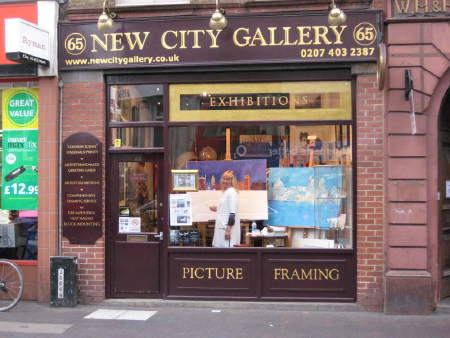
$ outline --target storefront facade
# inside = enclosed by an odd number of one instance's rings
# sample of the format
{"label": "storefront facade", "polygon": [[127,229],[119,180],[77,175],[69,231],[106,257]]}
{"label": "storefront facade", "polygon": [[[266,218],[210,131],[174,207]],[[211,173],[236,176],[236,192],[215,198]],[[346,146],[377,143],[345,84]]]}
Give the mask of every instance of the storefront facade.
{"label": "storefront facade", "polygon": [[[167,15],[169,10],[185,10],[185,6],[160,7],[161,17],[132,19],[125,14],[115,21],[114,32],[99,32],[95,23],[80,21],[81,11],[72,10],[60,25],[60,45],[64,47],[59,60],[61,78],[64,83],[63,102],[63,254],[78,256],[81,301],[90,302],[108,298],[137,298],[314,301],[358,302],[364,309],[381,310],[383,305],[384,231],[383,93],[378,90],[377,60],[383,36],[383,13],[375,10],[348,10],[346,26],[329,26],[326,19],[328,10],[312,12],[285,4],[278,9],[257,3],[251,13],[230,5],[235,15],[228,15],[228,26],[222,30],[208,30],[209,8],[191,5],[192,16]],[[233,175],[239,207],[235,210],[231,239],[224,240],[228,218],[220,220],[224,206],[223,172]]]}
{"label": "storefront facade", "polygon": [[58,90],[56,48],[56,31],[58,19],[58,5],[52,1],[34,1],[12,2],[4,1],[0,5],[0,91],[2,122],[1,162],[2,174],[0,249],[0,257],[14,260],[24,273],[24,290],[23,299],[34,300],[47,297],[49,282],[49,269],[48,260],[50,255],[55,255],[57,246],[53,244],[55,229],[57,222],[57,209],[52,206],[58,204],[53,182],[55,174],[51,169],[58,160]]}
{"label": "storefront facade", "polygon": [[443,299],[449,296],[449,254],[447,205],[449,196],[445,187],[448,181],[447,140],[448,129],[449,47],[447,42],[441,39],[448,33],[448,3],[391,1],[387,6],[386,39],[388,62],[388,80],[386,84],[386,185],[386,245],[385,312],[390,313],[429,313]]}

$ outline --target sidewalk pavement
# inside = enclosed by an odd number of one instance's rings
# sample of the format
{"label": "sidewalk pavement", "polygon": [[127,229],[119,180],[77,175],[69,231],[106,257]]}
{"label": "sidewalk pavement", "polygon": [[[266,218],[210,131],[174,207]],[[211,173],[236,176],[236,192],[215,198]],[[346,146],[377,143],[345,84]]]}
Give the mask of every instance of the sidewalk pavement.
{"label": "sidewalk pavement", "polygon": [[51,307],[47,304],[23,301],[16,307],[8,312],[0,313],[0,338],[45,337],[77,337],[90,338],[114,337],[201,338],[251,338],[255,337],[310,338],[337,338],[341,337],[350,338],[394,338],[398,337],[419,338],[448,338],[450,334],[450,311],[440,309],[431,315],[425,316],[395,316],[378,313],[360,311],[355,304],[327,303],[291,303],[171,301],[161,300],[153,301],[131,300],[108,300],[98,305],[79,305],[73,308]]}

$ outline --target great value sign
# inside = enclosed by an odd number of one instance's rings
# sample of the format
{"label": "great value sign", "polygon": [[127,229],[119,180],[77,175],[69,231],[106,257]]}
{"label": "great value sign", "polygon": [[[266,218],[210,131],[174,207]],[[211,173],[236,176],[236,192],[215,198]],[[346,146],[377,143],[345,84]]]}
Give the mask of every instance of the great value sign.
{"label": "great value sign", "polygon": [[33,24],[19,18],[11,18],[5,20],[5,48],[6,56],[9,60],[24,63],[35,63],[46,66],[49,66],[49,34],[48,32]]}
{"label": "great value sign", "polygon": [[3,110],[2,119],[3,125],[2,150],[2,209],[11,210],[36,210],[38,201],[38,136],[39,94],[37,89],[26,88],[22,89],[7,89],[3,91]]}
{"label": "great value sign", "polygon": [[130,20],[114,22],[113,30],[106,32],[99,32],[95,23],[73,23],[60,25],[60,39],[59,44],[63,47],[59,56],[59,66],[61,70],[107,68],[117,68],[225,64],[308,62],[375,61],[378,53],[378,44],[382,39],[382,12],[378,11],[347,12],[347,21],[344,25],[330,26],[327,22],[327,12],[302,13],[286,15],[277,14],[245,16],[229,16],[229,25],[223,30],[207,29],[208,18],[199,17],[183,18],[163,18],[134,21]]}

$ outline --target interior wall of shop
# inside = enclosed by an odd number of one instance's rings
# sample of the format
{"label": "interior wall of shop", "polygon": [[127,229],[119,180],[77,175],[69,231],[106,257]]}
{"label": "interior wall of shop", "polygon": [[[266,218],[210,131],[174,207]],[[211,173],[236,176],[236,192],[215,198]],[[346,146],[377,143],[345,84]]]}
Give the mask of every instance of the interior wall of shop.
{"label": "interior wall of shop", "polygon": [[[64,120],[63,125],[63,139],[76,132],[87,132],[97,137],[103,144],[103,163],[105,163],[105,116],[106,118],[105,109],[105,90],[102,72],[67,72],[62,74],[61,78],[64,84],[63,99]],[[64,237],[62,241],[62,255],[67,256],[73,256],[77,257],[78,272],[79,302],[88,304],[98,302],[105,298],[105,250],[104,231],[103,236],[96,241],[95,245],[80,245],[72,244]],[[103,210],[103,224],[105,224],[104,209]],[[102,176],[105,177],[105,171]]]}
{"label": "interior wall of shop", "polygon": [[[387,151],[386,158],[387,172],[386,249],[387,259],[385,281],[385,312],[391,314],[424,314],[432,312],[439,300],[438,232],[437,183],[438,115],[443,96],[435,92],[437,87],[442,87],[441,92],[445,92],[449,85],[448,78],[442,77],[449,69],[450,46],[447,38],[450,33],[450,28],[447,21],[435,19],[417,21],[405,19],[388,21],[387,28],[388,63],[388,82],[386,90],[387,103],[386,128]],[[411,69],[414,85],[414,101],[417,125],[417,134],[412,134],[410,121],[411,113],[410,101],[405,100],[404,69]]]}

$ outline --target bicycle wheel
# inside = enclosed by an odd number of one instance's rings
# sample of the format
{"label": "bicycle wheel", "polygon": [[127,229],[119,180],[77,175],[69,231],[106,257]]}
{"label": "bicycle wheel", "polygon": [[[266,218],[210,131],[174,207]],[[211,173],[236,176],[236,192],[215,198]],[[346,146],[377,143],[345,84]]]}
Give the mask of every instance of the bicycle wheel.
{"label": "bicycle wheel", "polygon": [[0,311],[6,311],[16,306],[20,299],[22,295],[23,291],[23,278],[22,273],[18,267],[14,262],[8,260],[0,259]]}

